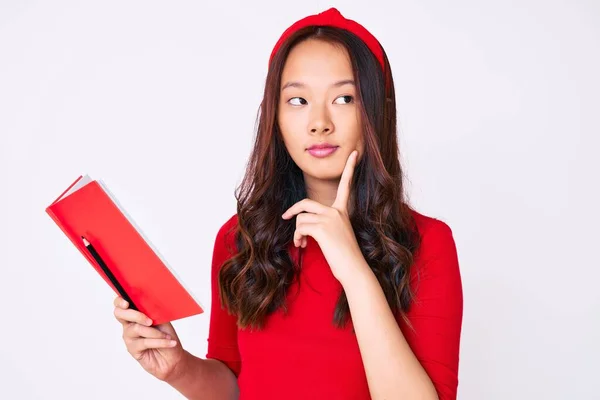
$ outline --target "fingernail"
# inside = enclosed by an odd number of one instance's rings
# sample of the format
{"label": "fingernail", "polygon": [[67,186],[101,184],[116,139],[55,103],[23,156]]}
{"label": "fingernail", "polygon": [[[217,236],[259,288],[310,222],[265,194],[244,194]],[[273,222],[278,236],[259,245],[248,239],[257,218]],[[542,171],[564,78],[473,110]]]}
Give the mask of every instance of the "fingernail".
{"label": "fingernail", "polygon": [[171,345],[169,346],[175,346],[177,342],[175,340],[171,340],[169,344]]}
{"label": "fingernail", "polygon": [[150,326],[152,325],[152,321],[151,319],[147,319],[146,322],[147,325]]}
{"label": "fingernail", "polygon": [[122,306],[125,307],[127,307],[128,306],[128,302],[124,300],[122,302]]}

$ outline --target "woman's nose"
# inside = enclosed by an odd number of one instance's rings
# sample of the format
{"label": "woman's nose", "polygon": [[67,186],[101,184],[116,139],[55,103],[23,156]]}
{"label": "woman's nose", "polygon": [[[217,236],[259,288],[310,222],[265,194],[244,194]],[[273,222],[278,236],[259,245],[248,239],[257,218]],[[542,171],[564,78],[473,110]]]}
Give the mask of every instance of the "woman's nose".
{"label": "woman's nose", "polygon": [[320,129],[322,128],[320,128],[315,127],[311,129],[311,133],[318,133],[322,132],[325,133],[329,133],[331,129],[327,127]]}
{"label": "woman's nose", "polygon": [[312,118],[310,124],[310,131],[312,134],[319,133],[330,133],[333,129],[333,124],[331,120],[328,115],[327,111],[323,109],[319,110],[314,110]]}

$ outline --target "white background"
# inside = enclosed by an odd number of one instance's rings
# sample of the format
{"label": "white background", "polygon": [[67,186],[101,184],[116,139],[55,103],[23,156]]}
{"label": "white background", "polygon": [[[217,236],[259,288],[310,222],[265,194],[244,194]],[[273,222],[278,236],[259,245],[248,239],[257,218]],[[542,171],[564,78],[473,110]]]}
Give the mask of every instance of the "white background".
{"label": "white background", "polygon": [[[338,1],[271,2],[127,1],[0,1],[0,191],[0,399],[179,399],[177,391],[147,374],[125,350],[120,325],[112,316],[114,294],[43,210],[82,172],[103,180],[202,303],[210,305],[209,270],[216,231],[235,211],[234,189],[240,182],[250,150],[270,52],[282,31],[299,18],[333,7],[370,29],[388,52],[396,84],[401,145],[412,203],[422,213],[444,220],[453,230],[461,264],[465,300],[459,383],[459,399],[599,399],[600,313],[598,226],[600,47],[600,4],[595,1]],[[186,350],[205,357],[209,313],[174,322]]]}

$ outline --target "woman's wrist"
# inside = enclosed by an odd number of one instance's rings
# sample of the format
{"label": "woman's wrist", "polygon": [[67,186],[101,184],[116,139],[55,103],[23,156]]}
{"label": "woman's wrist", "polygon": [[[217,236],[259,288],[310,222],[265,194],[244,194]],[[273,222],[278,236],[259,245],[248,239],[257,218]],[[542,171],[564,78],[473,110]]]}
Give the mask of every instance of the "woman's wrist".
{"label": "woman's wrist", "polygon": [[233,372],[222,362],[214,359],[203,359],[195,356],[184,350],[184,354],[171,373],[164,381],[178,391],[186,398],[190,400],[205,399],[237,399],[239,392],[237,384],[237,379]]}
{"label": "woman's wrist", "polygon": [[187,351],[183,349],[183,353],[181,358],[174,367],[172,372],[162,380],[172,386],[176,386],[177,384],[186,380],[186,375],[190,373],[191,368],[190,367],[193,362],[193,358],[197,358]]}

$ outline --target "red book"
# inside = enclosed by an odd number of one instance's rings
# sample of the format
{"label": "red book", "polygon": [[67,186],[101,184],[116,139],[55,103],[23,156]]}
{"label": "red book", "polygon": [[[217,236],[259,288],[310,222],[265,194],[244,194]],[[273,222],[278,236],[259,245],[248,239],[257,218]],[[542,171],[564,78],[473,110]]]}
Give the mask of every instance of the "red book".
{"label": "red book", "polygon": [[[138,310],[150,318],[155,325],[203,313],[203,307],[177,277],[172,269],[122,208],[114,197],[100,180],[92,180],[88,175],[80,177],[72,184],[46,209],[47,213],[81,253],[116,293],[122,296],[124,291]],[[84,245],[83,236],[93,246],[92,250]]]}

